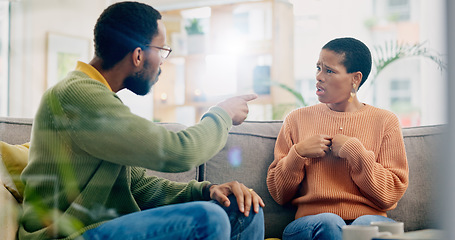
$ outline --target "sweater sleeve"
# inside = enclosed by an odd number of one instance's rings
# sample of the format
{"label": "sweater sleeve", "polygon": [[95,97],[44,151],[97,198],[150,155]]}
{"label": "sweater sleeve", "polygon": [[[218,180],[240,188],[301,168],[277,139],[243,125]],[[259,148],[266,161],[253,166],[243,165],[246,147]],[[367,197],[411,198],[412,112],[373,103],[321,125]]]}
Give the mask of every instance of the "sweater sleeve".
{"label": "sweater sleeve", "polygon": [[350,167],[351,176],[353,180],[365,197],[372,201],[381,210],[386,211],[394,208],[396,204],[406,191],[408,184],[408,167],[405,149],[401,129],[397,118],[393,116],[386,122],[384,134],[380,147],[379,153],[375,154],[374,152],[367,150],[357,138],[352,138],[345,143],[340,150],[340,157],[347,159]]}
{"label": "sweater sleeve", "polygon": [[232,121],[227,113],[219,107],[212,107],[207,113],[203,115],[200,123],[179,132],[172,132],[150,121],[133,114],[121,101],[114,92],[110,92],[103,84],[88,78],[78,79],[76,83],[69,81],[63,86],[54,88],[47,97],[47,102],[53,124],[57,126],[62,133],[72,139],[73,143],[88,154],[99,159],[122,165],[137,166],[164,172],[177,172],[186,171],[205,162],[215,155],[226,143],[229,129],[232,125]]}
{"label": "sweater sleeve", "polygon": [[203,200],[203,187],[211,183],[206,181],[202,182],[197,182],[196,180],[192,180],[187,183],[170,181],[170,180],[153,176],[146,176],[144,168],[134,167],[131,170],[131,190],[134,197],[139,206],[142,210],[171,204],[188,202],[191,201]]}
{"label": "sweater sleeve", "polygon": [[267,177],[267,184],[270,194],[277,203],[282,205],[291,201],[299,189],[299,186],[305,176],[304,175],[304,162],[308,160],[308,159],[299,155],[291,138],[289,131],[290,124],[293,124],[285,121],[280,131],[275,145],[274,160],[269,167]]}

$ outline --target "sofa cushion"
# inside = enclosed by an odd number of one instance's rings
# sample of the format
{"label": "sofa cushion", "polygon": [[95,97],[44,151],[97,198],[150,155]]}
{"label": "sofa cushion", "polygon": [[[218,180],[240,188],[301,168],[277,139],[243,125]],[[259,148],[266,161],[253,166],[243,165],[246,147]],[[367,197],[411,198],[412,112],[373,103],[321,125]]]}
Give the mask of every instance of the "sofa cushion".
{"label": "sofa cushion", "polygon": [[248,187],[252,187],[259,195],[263,199],[266,206],[264,209],[265,221],[265,237],[268,238],[276,237],[281,238],[284,229],[286,225],[293,221],[296,210],[294,206],[282,206],[276,203],[271,196],[268,190],[266,182],[267,170],[274,158],[274,147],[276,139],[282,125],[281,121],[258,122],[248,121],[240,125],[232,127],[228,137],[227,145],[213,158],[205,164],[203,174],[205,180],[218,184],[233,181],[237,181],[244,184]]}
{"label": "sofa cushion", "polygon": [[403,196],[399,201],[396,208],[388,212],[388,216],[393,219],[399,221],[403,221],[405,225],[405,231],[411,231],[429,228],[438,228],[438,218],[437,214],[438,206],[434,204],[438,199],[437,176],[437,167],[442,165],[439,161],[444,158],[437,154],[444,152],[437,148],[445,145],[440,141],[443,141],[443,134],[446,129],[445,125],[436,125],[434,126],[426,126],[403,128],[403,135],[406,151],[409,169],[409,185],[407,190]]}
{"label": "sofa cushion", "polygon": [[2,141],[0,141],[0,176],[2,181],[4,185],[14,196],[19,202],[22,202],[22,198],[24,187],[23,183],[20,179],[20,175],[27,164],[28,163],[29,143],[25,143],[20,145],[12,145]]}

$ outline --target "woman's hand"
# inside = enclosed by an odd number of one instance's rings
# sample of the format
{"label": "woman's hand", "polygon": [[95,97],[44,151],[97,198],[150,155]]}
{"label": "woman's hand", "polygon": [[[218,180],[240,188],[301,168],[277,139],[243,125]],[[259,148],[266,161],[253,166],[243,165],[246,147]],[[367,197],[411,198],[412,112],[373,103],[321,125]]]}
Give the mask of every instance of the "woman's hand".
{"label": "woman's hand", "polygon": [[327,135],[314,135],[296,144],[296,150],[299,155],[303,157],[314,158],[323,157],[330,151],[329,149],[332,143],[332,137],[331,137]]}
{"label": "woman's hand", "polygon": [[253,206],[253,211],[258,214],[259,210],[259,206],[264,207],[265,205],[263,201],[259,195],[252,189],[247,188],[245,185],[240,183],[236,181],[231,182],[218,185],[212,185],[210,188],[210,198],[216,200],[224,206],[229,208],[230,202],[227,196],[234,194],[236,198],[239,207],[239,211],[243,213],[247,217],[248,217],[252,204]]}
{"label": "woman's hand", "polygon": [[351,138],[347,136],[342,134],[338,134],[334,136],[331,142],[332,142],[331,149],[333,155],[337,157],[341,157],[339,155],[340,148]]}

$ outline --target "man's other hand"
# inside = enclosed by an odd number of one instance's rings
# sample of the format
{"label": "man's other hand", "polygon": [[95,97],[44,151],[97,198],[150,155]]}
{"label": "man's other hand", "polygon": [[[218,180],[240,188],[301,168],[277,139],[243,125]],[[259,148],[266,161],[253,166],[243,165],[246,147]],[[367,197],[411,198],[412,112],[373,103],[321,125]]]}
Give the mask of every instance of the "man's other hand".
{"label": "man's other hand", "polygon": [[212,185],[210,188],[210,195],[211,199],[217,200],[221,204],[226,207],[230,207],[230,202],[228,198],[229,195],[234,194],[236,198],[239,207],[239,211],[243,213],[247,217],[248,217],[252,204],[253,206],[253,211],[258,214],[259,210],[259,206],[264,207],[265,205],[261,197],[252,189],[247,188],[245,185],[240,183],[236,181],[231,182],[218,185]]}

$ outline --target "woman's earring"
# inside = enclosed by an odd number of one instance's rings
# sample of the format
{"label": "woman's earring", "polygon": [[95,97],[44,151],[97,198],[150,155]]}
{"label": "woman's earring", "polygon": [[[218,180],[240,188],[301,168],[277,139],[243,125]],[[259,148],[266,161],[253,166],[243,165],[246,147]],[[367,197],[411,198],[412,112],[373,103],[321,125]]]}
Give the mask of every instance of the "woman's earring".
{"label": "woman's earring", "polygon": [[356,96],[356,91],[355,87],[356,89],[356,85],[354,82],[353,87],[350,93],[350,99],[349,97],[348,102],[352,102],[353,101],[355,96]]}

